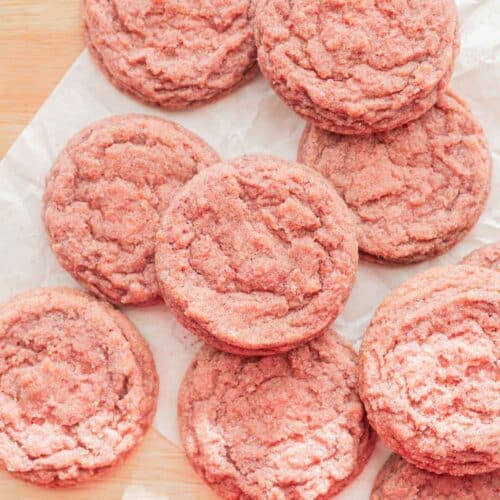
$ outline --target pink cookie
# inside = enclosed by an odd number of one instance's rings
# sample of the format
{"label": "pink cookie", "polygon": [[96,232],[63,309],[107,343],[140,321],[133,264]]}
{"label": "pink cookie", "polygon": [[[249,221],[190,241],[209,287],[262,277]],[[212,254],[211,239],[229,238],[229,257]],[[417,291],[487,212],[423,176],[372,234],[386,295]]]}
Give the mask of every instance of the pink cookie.
{"label": "pink cookie", "polygon": [[498,366],[500,355],[500,273],[467,265],[432,269],[415,276],[387,297],[375,314],[364,337],[360,354],[360,395],[365,405],[370,422],[381,438],[391,449],[416,466],[439,474],[464,475],[490,472],[500,467],[500,380]]}
{"label": "pink cookie", "polygon": [[339,492],[360,473],[373,451],[375,436],[367,424],[363,407],[357,395],[356,378],[357,355],[336,333],[330,331],[323,336],[286,354],[262,358],[247,358],[223,353],[206,346],[199,352],[185,376],[179,392],[178,406],[180,433],[187,456],[197,472],[223,499],[327,499]]}
{"label": "pink cookie", "polygon": [[253,32],[253,0],[83,0],[83,11],[88,47],[101,68],[117,88],[141,100],[170,109],[179,109],[206,102],[229,92],[242,83],[254,77],[257,72],[256,53]]}
{"label": "pink cookie", "polygon": [[462,100],[450,92],[440,97],[436,105],[418,120],[388,132],[360,137],[339,136],[308,125],[304,132],[298,154],[299,160],[313,167],[330,180],[356,216],[359,229],[359,246],[363,256],[380,262],[409,263],[421,261],[445,252],[462,239],[477,221],[484,209],[490,188],[491,176],[491,158],[482,129]]}
{"label": "pink cookie", "polygon": [[164,299],[184,326],[213,346],[226,351],[244,355],[267,355],[288,350],[319,335],[339,314],[351,291],[357,268],[357,247],[354,229],[349,211],[335,191],[320,175],[305,166],[268,156],[247,156],[228,163],[220,163],[201,172],[185,185],[165,212],[157,237],[156,265],[159,284]]}
{"label": "pink cookie", "polygon": [[68,144],[47,177],[43,216],[51,247],[63,267],[77,280],[97,295],[119,305],[151,303],[159,299],[159,293],[154,266],[154,240],[160,216],[177,190],[199,170],[219,160],[218,156],[203,140],[179,125],[157,118],[138,115],[124,115],[103,120],[89,126],[74,137]]}
{"label": "pink cookie", "polygon": [[47,486],[65,486],[90,480],[114,467],[141,441],[154,416],[158,391],[158,379],[153,359],[145,341],[127,318],[109,305],[74,289],[55,288],[32,291],[18,295],[0,307],[0,463],[7,471],[24,480]]}
{"label": "pink cookie", "polygon": [[378,1],[374,0],[269,0],[258,4],[256,18],[256,39],[258,50],[258,61],[262,71],[280,97],[299,114],[319,127],[340,134],[364,134],[392,129],[416,119],[432,107],[448,85],[459,48],[459,28],[456,8],[453,0]]}
{"label": "pink cookie", "polygon": [[380,471],[375,481],[371,495],[370,500],[403,500],[407,499],[418,500],[498,500],[500,496],[500,469],[491,473],[472,476],[458,477],[445,474],[438,475],[419,469],[408,463],[396,455],[392,455]]}
{"label": "pink cookie", "polygon": [[464,258],[461,262],[461,264],[483,267],[500,271],[500,242],[497,242],[490,245],[485,246],[473,252]]}

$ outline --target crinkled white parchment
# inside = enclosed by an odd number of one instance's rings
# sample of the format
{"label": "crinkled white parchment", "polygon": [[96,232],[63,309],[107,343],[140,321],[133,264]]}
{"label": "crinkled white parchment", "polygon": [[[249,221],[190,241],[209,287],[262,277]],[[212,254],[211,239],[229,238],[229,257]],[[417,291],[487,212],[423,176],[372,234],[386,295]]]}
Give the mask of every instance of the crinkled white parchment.
{"label": "crinkled white parchment", "polygon": [[[95,66],[86,50],[78,59],[18,139],[0,164],[0,208],[2,233],[0,241],[0,302],[18,291],[42,286],[64,285],[77,286],[71,277],[59,266],[48,245],[41,219],[41,201],[45,177],[58,153],[72,135],[91,122],[111,115],[134,112],[153,114],[177,121],[200,135],[226,159],[246,153],[267,153],[295,160],[298,142],[304,123],[275,96],[262,76],[224,99],[192,111],[171,113],[143,105],[115,90]],[[462,31],[462,49],[451,86],[467,100],[486,131],[494,161],[493,186],[488,206],[479,223],[467,238],[446,255],[419,265],[399,267],[361,263],[356,285],[345,309],[335,324],[336,329],[355,344],[360,339],[375,308],[389,291],[416,273],[433,266],[456,263],[460,258],[479,246],[500,239],[500,11],[499,0],[459,0]],[[159,408],[155,423],[157,429],[174,443],[179,443],[176,418],[176,393],[184,371],[200,344],[177,323],[164,305],[145,308],[126,308],[125,311],[149,342],[155,357],[161,380]],[[343,499],[368,499],[373,479],[388,452],[379,444],[370,463],[359,479],[339,496]]]}

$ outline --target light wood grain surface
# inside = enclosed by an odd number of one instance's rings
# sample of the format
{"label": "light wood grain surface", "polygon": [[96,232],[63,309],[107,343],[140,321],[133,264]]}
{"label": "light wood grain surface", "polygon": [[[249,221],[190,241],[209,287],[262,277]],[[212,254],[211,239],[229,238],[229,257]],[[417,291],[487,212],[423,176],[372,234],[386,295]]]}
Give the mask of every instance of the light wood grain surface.
{"label": "light wood grain surface", "polygon": [[[83,48],[79,0],[0,0],[0,159],[3,156]],[[198,479],[187,462],[182,451],[171,444],[155,430],[151,430],[142,444],[126,463],[98,481],[80,487],[57,491],[31,486],[0,472],[0,500],[80,500],[87,499],[112,500],[122,498],[126,500],[201,499],[208,500],[215,498]]]}

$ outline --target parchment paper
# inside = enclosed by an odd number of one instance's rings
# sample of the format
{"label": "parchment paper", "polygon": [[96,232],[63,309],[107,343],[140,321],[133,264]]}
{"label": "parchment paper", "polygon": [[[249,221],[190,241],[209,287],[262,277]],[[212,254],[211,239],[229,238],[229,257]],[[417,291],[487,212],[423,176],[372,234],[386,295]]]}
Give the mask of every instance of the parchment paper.
{"label": "parchment paper", "polygon": [[[226,159],[246,153],[267,153],[295,160],[298,141],[305,123],[277,99],[262,76],[221,101],[187,112],[171,113],[139,104],[113,88],[84,51],[18,139],[0,164],[0,212],[1,216],[0,263],[0,301],[6,300],[14,293],[34,287],[61,285],[77,286],[70,276],[59,266],[48,245],[41,219],[41,201],[45,177],[58,153],[72,135],[91,122],[110,115],[134,112],[158,115],[177,121],[200,135]],[[357,346],[374,310],[389,291],[416,273],[433,266],[456,263],[463,256],[479,246],[500,239],[500,0],[459,0],[462,30],[462,49],[451,87],[467,100],[486,131],[494,161],[493,187],[488,206],[479,223],[467,238],[446,255],[423,264],[403,267],[374,265],[361,263],[356,285],[345,309],[334,327]],[[172,442],[179,444],[176,416],[176,393],[184,371],[199,346],[192,336],[178,325],[164,305],[145,308],[126,308],[125,312],[148,340],[154,354],[161,380],[160,401],[155,427]],[[360,478],[340,495],[341,499],[368,499],[373,479],[388,453],[379,442],[375,454]]]}

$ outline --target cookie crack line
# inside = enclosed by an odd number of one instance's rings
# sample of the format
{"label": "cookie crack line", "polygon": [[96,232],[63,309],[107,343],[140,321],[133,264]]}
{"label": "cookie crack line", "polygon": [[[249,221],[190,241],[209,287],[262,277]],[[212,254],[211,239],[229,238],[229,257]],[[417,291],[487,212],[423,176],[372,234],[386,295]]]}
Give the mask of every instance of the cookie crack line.
{"label": "cookie crack line", "polygon": [[[37,420],[43,420],[57,426],[66,436],[71,438],[80,443],[80,447],[92,454],[91,448],[83,443],[78,435],[77,430],[86,419],[80,420],[73,424],[64,424],[57,422],[52,422],[52,416],[46,416],[45,418],[41,417],[25,418],[26,424],[29,425],[37,424]],[[0,386],[1,388],[4,376],[12,370],[18,370],[21,368],[33,368],[40,365],[41,361],[38,356],[43,354],[53,361],[60,361],[56,356],[51,356],[47,349],[33,350],[28,345],[23,345],[23,350],[28,350],[38,355],[36,360],[29,361],[25,361],[21,364],[17,363],[1,373],[0,378]],[[0,432],[2,431],[24,451],[30,460],[49,457],[64,450],[73,450],[78,446],[65,446],[55,452],[37,455],[31,455],[25,448],[20,439],[16,439],[10,426],[4,423],[0,423]],[[121,395],[120,399],[114,402],[114,408],[116,412],[112,427],[118,429],[122,423],[126,421],[123,411],[119,406],[128,393],[128,388],[126,393]],[[100,350],[104,357],[107,374],[112,375],[110,361],[109,349],[105,348]],[[77,353],[72,348],[70,358],[75,359]],[[7,398],[12,399],[11,395],[0,390],[0,393],[4,394]],[[5,343],[6,335],[1,336],[1,342]],[[125,375],[125,382],[127,382],[129,377]],[[8,331],[11,329],[16,325],[11,325]],[[67,362],[63,358],[62,361]]]}
{"label": "cookie crack line", "polygon": [[[393,95],[396,95],[403,91],[406,87],[410,86],[410,79],[416,80],[415,73],[418,69],[418,65],[426,62],[425,54],[422,55],[405,63],[395,63],[392,65],[381,67],[375,65],[376,61],[369,59],[363,63],[377,71],[389,71],[405,66],[410,62],[417,66],[406,78],[406,82],[405,87],[386,94],[386,97]],[[293,61],[306,72],[313,74],[314,77],[324,82],[334,81],[335,82],[344,82],[350,80],[358,80],[355,76],[351,74],[347,76],[339,78],[334,78],[333,76],[323,77],[313,69],[314,65],[311,60],[311,55],[307,54],[309,64],[303,65],[298,61]],[[307,43],[310,39],[302,38],[301,34],[294,32],[294,36],[301,39]],[[290,40],[288,40],[276,44],[276,48],[282,46]],[[293,24],[291,30],[293,31],[295,27]],[[442,77],[445,73],[444,68]],[[391,106],[388,102],[388,108]]]}
{"label": "cookie crack line", "polygon": [[[229,31],[236,21],[240,19],[244,15],[239,15],[231,24],[224,29],[220,30],[218,26],[214,23],[214,17],[210,15],[202,15],[200,10],[196,13],[190,11],[189,14],[194,17],[206,21],[210,24],[214,31],[222,33]],[[117,11],[115,3],[111,1],[112,7],[113,17],[114,21],[120,24],[120,31],[127,33],[136,33],[142,37],[140,38],[145,38],[144,33],[134,30],[130,28],[124,23],[122,21]],[[157,7],[163,8],[163,15],[165,12],[165,4],[159,3]],[[177,27],[167,22],[170,28],[177,30]],[[164,20],[170,20],[166,17],[163,17]],[[247,19],[248,19],[248,14],[246,15]],[[183,14],[187,14],[187,10],[186,12]],[[154,46],[151,48],[155,48]]]}
{"label": "cookie crack line", "polygon": [[[249,215],[262,209],[277,206],[274,204],[253,204],[249,203],[249,198],[245,196],[244,197],[240,191],[239,198],[245,205],[245,212],[252,227],[255,233],[262,234],[255,224],[255,217]],[[221,252],[227,259],[227,263],[236,275],[239,269],[231,260],[231,254],[225,251],[220,241],[211,234],[203,230],[199,231],[199,235],[207,237],[214,243],[215,243]],[[249,291],[246,289],[238,289],[234,291],[222,291],[214,288],[206,276],[191,265],[195,273],[202,278],[207,286],[218,293],[226,294],[237,293],[242,293],[249,294],[267,292],[264,290],[258,289]],[[307,307],[311,300],[323,291],[323,276],[319,272],[319,278],[321,285],[318,291],[311,293],[307,293],[303,296],[309,300],[300,307],[294,307],[290,306],[289,301],[284,292],[278,295],[282,296],[287,302],[288,311],[295,311]],[[274,240],[280,242],[285,250],[289,251],[291,247],[291,241],[285,238],[280,231],[273,228],[268,224],[264,224],[269,235],[273,236]],[[330,264],[333,264],[326,246],[316,238],[316,230],[303,229],[305,233],[313,236],[312,240],[321,247]],[[197,238],[191,241],[187,247],[190,251]],[[297,268],[295,267],[288,272],[287,279]],[[321,214],[314,214],[322,223]],[[199,219],[193,219],[190,224],[196,223]],[[285,201],[292,197],[291,194]],[[294,196],[293,198],[303,202]],[[240,183],[241,188],[245,185]],[[268,292],[275,294],[277,292]]]}

